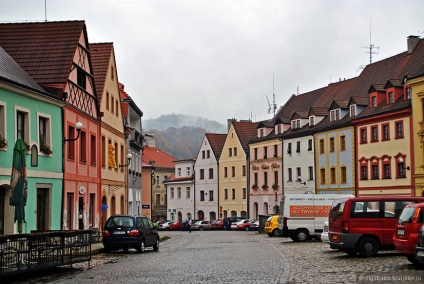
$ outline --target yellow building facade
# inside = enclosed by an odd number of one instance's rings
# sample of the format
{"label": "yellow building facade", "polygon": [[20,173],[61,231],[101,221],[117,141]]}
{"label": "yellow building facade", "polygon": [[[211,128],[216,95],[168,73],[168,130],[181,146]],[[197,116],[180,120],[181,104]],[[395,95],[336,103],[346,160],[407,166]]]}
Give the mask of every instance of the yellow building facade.
{"label": "yellow building facade", "polygon": [[412,125],[414,156],[415,160],[413,170],[413,176],[415,183],[415,187],[414,191],[416,196],[424,196],[424,128],[424,74],[422,74],[414,78],[409,79],[407,82],[411,89],[412,109]]}

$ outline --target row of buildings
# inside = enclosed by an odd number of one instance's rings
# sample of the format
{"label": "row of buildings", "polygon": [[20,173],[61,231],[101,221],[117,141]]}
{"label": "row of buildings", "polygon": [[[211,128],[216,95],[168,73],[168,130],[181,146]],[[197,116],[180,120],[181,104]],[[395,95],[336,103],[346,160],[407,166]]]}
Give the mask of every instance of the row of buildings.
{"label": "row of buildings", "polygon": [[[100,228],[110,214],[141,213],[151,217],[151,189],[142,194],[142,153],[145,143],[142,133],[142,119],[143,113],[124,89],[124,85],[119,82],[113,43],[90,43],[85,21],[64,21],[59,22],[11,23],[0,24],[0,235],[21,232],[27,233],[33,230],[63,230],[86,229],[90,227]],[[27,185],[25,211],[25,219],[17,225],[14,219],[14,206],[8,204],[13,192],[10,188],[14,145],[19,138],[24,141],[26,148],[26,173]]]}
{"label": "row of buildings", "polygon": [[366,66],[357,77],[332,83],[325,87],[306,93],[292,96],[271,120],[257,122],[229,120],[228,134],[206,134],[195,158],[176,162],[174,174],[163,182],[167,189],[167,218],[173,220],[189,218],[212,220],[229,216],[244,216],[257,219],[260,214],[276,214],[284,195],[289,194],[327,193],[350,194],[357,196],[391,195],[424,196],[424,149],[424,41],[415,35],[407,38],[407,51]]}

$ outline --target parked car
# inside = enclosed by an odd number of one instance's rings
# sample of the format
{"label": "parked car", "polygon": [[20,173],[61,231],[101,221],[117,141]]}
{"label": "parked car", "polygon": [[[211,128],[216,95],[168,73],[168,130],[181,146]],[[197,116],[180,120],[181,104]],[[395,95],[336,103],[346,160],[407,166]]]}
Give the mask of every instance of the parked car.
{"label": "parked car", "polygon": [[231,225],[233,222],[237,222],[241,220],[246,219],[247,218],[243,217],[232,216],[230,217],[225,217],[223,220],[223,229],[225,230],[229,230],[231,229]]}
{"label": "parked car", "polygon": [[418,240],[417,245],[415,249],[415,257],[418,263],[422,265],[424,265],[424,224],[420,229],[418,233]]}
{"label": "parked car", "polygon": [[237,223],[236,230],[240,230],[249,231],[250,229],[251,222],[255,221],[250,219],[246,219],[238,222]]}
{"label": "parked car", "polygon": [[241,220],[240,220],[236,222],[232,222],[230,226],[231,231],[232,230],[236,230],[237,226],[237,225],[241,224],[244,220],[248,220],[249,219],[245,219]]}
{"label": "parked car", "polygon": [[199,230],[201,231],[205,230],[209,230],[211,229],[211,225],[210,221],[204,220],[200,221],[198,221],[193,224],[192,226],[192,230]]}
{"label": "parked car", "polygon": [[329,238],[328,234],[329,228],[329,223],[330,222],[326,221],[325,220],[323,228],[323,232],[321,234],[321,241],[324,242],[329,243]]}
{"label": "parked car", "polygon": [[279,236],[278,225],[278,220],[279,216],[277,215],[273,215],[275,216],[270,216],[265,223],[264,231],[271,237],[278,236]]}
{"label": "parked car", "polygon": [[181,230],[182,228],[182,222],[180,221],[175,221],[177,222],[173,222],[169,224],[169,228],[167,229],[172,230]]}
{"label": "parked car", "polygon": [[158,225],[158,229],[161,230],[167,230],[169,229],[169,225],[174,222],[170,221],[166,221]]}
{"label": "parked car", "polygon": [[185,231],[190,230],[190,226],[191,226],[189,222],[191,220],[183,220],[181,224],[181,230]]}
{"label": "parked car", "polygon": [[223,228],[223,220],[216,220],[212,222],[211,225],[211,229],[214,230],[222,230]]}
{"label": "parked car", "polygon": [[414,203],[422,203],[424,199],[423,197],[398,196],[394,197],[378,196],[380,197],[358,197],[335,200],[331,207],[329,217],[329,233],[330,245],[352,256],[359,252],[360,256],[371,257],[376,255],[380,249],[393,249],[394,245],[393,240],[397,220],[405,206]]}
{"label": "parked car", "polygon": [[251,222],[250,227],[250,231],[258,231],[259,229],[259,220],[253,220],[255,221]]}
{"label": "parked car", "polygon": [[103,231],[103,236],[102,240],[105,250],[108,251],[115,249],[122,249],[127,252],[129,248],[134,248],[140,253],[144,251],[146,247],[152,247],[156,252],[159,248],[159,241],[160,239],[157,228],[153,224],[150,219],[143,215],[137,215],[133,216],[127,215],[114,215],[109,217],[105,224]]}
{"label": "parked car", "polygon": [[420,203],[416,204],[407,205],[403,210],[396,223],[396,228],[393,237],[393,243],[396,251],[402,254],[404,254],[409,261],[414,264],[419,264],[415,256],[415,248],[417,244],[418,240],[418,232],[421,227],[424,223],[424,203]]}

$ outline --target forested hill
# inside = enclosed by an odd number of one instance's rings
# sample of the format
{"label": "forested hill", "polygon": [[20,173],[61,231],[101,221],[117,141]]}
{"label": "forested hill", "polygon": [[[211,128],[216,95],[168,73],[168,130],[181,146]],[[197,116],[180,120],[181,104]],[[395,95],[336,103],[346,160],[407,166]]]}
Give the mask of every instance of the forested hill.
{"label": "forested hill", "polygon": [[204,118],[195,116],[179,114],[169,114],[165,115],[162,115],[157,118],[153,119],[149,119],[143,120],[143,129],[147,131],[152,130],[165,130],[171,127],[180,128],[185,126],[189,126],[203,128],[208,132],[215,133],[226,133],[227,129],[227,126],[211,120]]}
{"label": "forested hill", "polygon": [[156,142],[156,147],[161,149],[168,153],[177,159],[183,159],[196,158],[203,138],[205,133],[227,133],[227,127],[215,121],[193,116],[171,114],[169,115],[163,115],[158,118],[154,119],[143,120],[143,131],[154,135]]}

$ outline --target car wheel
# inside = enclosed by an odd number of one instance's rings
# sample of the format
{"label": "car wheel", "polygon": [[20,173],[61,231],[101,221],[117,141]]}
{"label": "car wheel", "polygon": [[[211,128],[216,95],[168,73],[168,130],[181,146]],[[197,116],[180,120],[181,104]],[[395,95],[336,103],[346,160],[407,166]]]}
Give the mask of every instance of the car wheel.
{"label": "car wheel", "polygon": [[409,261],[413,264],[416,265],[420,264],[419,263],[415,256],[416,255],[406,255],[406,257],[408,260]]}
{"label": "car wheel", "polygon": [[200,227],[199,230],[202,231],[203,231],[203,227]]}
{"label": "car wheel", "polygon": [[367,257],[371,257],[376,255],[378,251],[378,244],[376,240],[374,238],[370,237],[365,237],[359,242],[358,247],[359,252],[361,256]]}
{"label": "car wheel", "polygon": [[297,230],[295,234],[295,241],[299,242],[303,242],[307,240],[309,237],[308,231],[303,229],[299,229],[301,230]]}
{"label": "car wheel", "polygon": [[137,250],[139,253],[143,253],[145,249],[145,245],[144,240],[141,240],[139,247],[138,246]]}
{"label": "car wheel", "polygon": [[272,233],[274,237],[278,237],[279,235],[278,229],[274,229],[272,232]]}
{"label": "car wheel", "polygon": [[129,248],[128,247],[124,247],[123,250],[124,253],[128,253]]}
{"label": "car wheel", "polygon": [[157,251],[159,250],[159,241],[160,243],[159,239],[159,237],[156,241],[155,245],[153,247],[154,250]]}
{"label": "car wheel", "polygon": [[104,246],[104,251],[108,253],[110,253],[112,250],[110,247],[106,246]]}
{"label": "car wheel", "polygon": [[247,225],[245,228],[245,231],[249,231],[250,229]]}
{"label": "car wheel", "polygon": [[271,233],[268,233],[269,238],[270,237],[272,237],[275,236]]}

